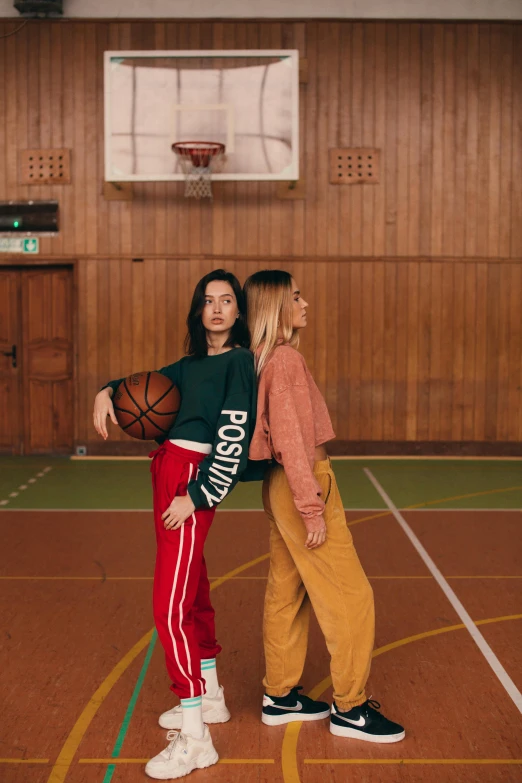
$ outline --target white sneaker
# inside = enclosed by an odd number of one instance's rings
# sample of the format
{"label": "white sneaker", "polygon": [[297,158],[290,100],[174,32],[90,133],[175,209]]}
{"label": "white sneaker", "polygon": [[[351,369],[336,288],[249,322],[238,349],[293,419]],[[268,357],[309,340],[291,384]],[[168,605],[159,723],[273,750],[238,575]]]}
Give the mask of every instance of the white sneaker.
{"label": "white sneaker", "polygon": [[[224,690],[221,685],[216,696],[211,698],[205,694],[202,697],[202,705],[203,721],[207,724],[214,724],[227,722],[231,716],[229,711],[226,706],[224,696]],[[162,728],[180,730],[182,726],[182,709],[181,704],[161,714],[159,718],[159,724]]]}
{"label": "white sneaker", "polygon": [[218,754],[214,748],[208,727],[206,725],[203,739],[196,739],[189,735],[174,731],[168,733],[167,738],[170,742],[166,748],[148,762],[145,768],[146,774],[152,778],[162,780],[176,779],[187,775],[195,769],[206,768],[217,763],[219,759]]}

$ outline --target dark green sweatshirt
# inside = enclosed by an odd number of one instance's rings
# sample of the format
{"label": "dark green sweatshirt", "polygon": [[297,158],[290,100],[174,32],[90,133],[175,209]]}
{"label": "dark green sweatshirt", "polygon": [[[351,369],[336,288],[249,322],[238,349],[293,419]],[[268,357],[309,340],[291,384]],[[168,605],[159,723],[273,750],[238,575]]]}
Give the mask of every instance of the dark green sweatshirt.
{"label": "dark green sweatshirt", "polygon": [[[253,354],[245,348],[234,348],[225,353],[198,358],[189,356],[160,369],[160,373],[171,379],[178,388],[181,395],[181,407],[175,422],[167,436],[168,440],[181,439],[213,444],[213,451],[200,463],[196,478],[189,484],[188,492],[196,508],[212,508],[223,500],[235,485],[247,465],[249,445],[255,427],[257,394],[257,388]],[[117,379],[106,384],[115,391],[123,379]],[[157,442],[162,443],[166,438],[160,438]]]}

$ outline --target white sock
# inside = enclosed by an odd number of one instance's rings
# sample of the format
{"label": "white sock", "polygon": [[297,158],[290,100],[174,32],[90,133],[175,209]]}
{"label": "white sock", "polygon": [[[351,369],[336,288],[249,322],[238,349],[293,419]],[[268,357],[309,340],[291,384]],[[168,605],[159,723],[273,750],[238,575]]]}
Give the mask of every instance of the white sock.
{"label": "white sock", "polygon": [[182,724],[181,733],[190,735],[196,739],[203,739],[205,728],[202,715],[202,696],[197,697],[188,699],[181,699],[182,715]]}
{"label": "white sock", "polygon": [[218,694],[219,684],[217,675],[216,659],[201,659],[201,668],[202,676],[205,681],[206,691],[206,695],[213,699]]}

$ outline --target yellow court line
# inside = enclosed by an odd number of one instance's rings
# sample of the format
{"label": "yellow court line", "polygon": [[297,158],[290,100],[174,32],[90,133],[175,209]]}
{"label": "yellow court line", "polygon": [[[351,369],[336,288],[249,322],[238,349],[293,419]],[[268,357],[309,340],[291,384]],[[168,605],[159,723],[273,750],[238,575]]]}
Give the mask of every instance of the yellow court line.
{"label": "yellow court line", "polygon": [[376,576],[367,575],[367,578],[373,580],[430,580],[434,578],[430,575],[407,575],[403,576],[399,575],[374,575]]}
{"label": "yellow court line", "polygon": [[48,779],[48,783],[62,783],[66,776],[75,754],[83,737],[99,708],[112,688],[139,654],[150,642],[154,630],[153,628],[140,639],[118,663],[95,692],[85,707],[74,725],[63,746],[55,763]]}
{"label": "yellow court line", "polygon": [[[115,684],[139,654],[150,642],[154,629],[151,629],[135,644],[113,669],[101,684],[84,708],[68,736],[54,764],[47,783],[63,783],[67,775],[75,755],[82,740],[99,708],[104,701]],[[214,590],[229,578],[269,558],[269,554],[256,558],[233,570],[211,583],[210,590]]]}
{"label": "yellow court line", "polygon": [[[146,764],[151,758],[119,758],[105,758],[79,759],[77,763],[84,764],[93,764],[106,765],[111,764]],[[246,765],[250,764],[255,765],[275,764],[275,759],[228,759],[224,758],[219,760],[218,764],[237,765]]]}
{"label": "yellow court line", "polygon": [[460,580],[471,579],[522,579],[522,575],[465,575],[461,576],[446,576],[445,579],[456,579]]}
{"label": "yellow court line", "polygon": [[[63,783],[80,743],[95,715],[101,705],[114,685],[143,649],[148,645],[154,629],[150,629],[129,651],[102,683],[83,710],[68,736],[53,767],[47,783]],[[271,555],[267,553],[231,571],[227,574],[212,582],[210,589],[215,589],[232,577],[236,576],[251,567],[268,559]],[[349,526],[368,520],[391,515],[389,510],[378,514],[352,521]],[[522,487],[515,487],[501,490],[494,490],[482,493],[475,493],[477,495],[493,494],[497,492],[511,491]],[[300,724],[295,723],[288,726],[299,727],[295,739],[295,750],[297,746],[297,740]],[[445,501],[439,500],[411,507],[413,508]],[[447,499],[446,500],[460,499],[460,497],[473,497],[474,494]],[[285,761],[283,757],[283,774],[285,775]],[[285,741],[289,732],[288,730],[285,734]],[[294,780],[299,781],[298,775]],[[374,655],[379,653],[375,650]]]}
{"label": "yellow court line", "polygon": [[[515,486],[506,488],[477,492],[428,501],[407,506],[402,509],[404,511],[414,510],[447,502],[471,498],[476,497],[515,491],[522,490],[522,486]],[[353,520],[347,523],[349,527],[363,522],[391,516],[392,512],[388,510]],[[470,509],[471,513],[476,509]],[[475,510],[480,512],[480,509]],[[518,509],[512,509],[515,511]]]}
{"label": "yellow court line", "polygon": [[211,583],[211,590],[215,589],[225,582],[241,573],[246,570],[256,565],[269,559],[270,555],[269,553],[266,554],[252,560],[245,564],[229,572],[223,576],[217,579]]}
{"label": "yellow court line", "polygon": [[[508,492],[522,490],[522,486],[515,486],[506,488],[490,490],[448,497],[405,506],[402,510],[405,511],[414,510],[453,501]],[[362,522],[369,521],[390,516],[392,516],[392,512],[386,509],[385,511],[374,514],[353,520],[347,523],[348,527],[353,526]],[[471,509],[472,513],[475,509]],[[480,512],[480,509],[475,510]],[[518,509],[512,509],[516,511]]]}
{"label": "yellow court line", "polygon": [[386,509],[386,511],[356,519],[346,523],[348,527],[350,527],[363,522],[381,518],[389,516],[392,516],[392,512]]}
{"label": "yellow court line", "polygon": [[[419,461],[423,460],[430,461],[493,461],[520,461],[520,456],[456,456],[436,455],[415,455],[342,455],[330,456],[330,460],[335,461],[408,461]],[[122,456],[112,455],[102,456],[96,455],[90,456],[86,455],[84,456],[72,455],[68,458],[73,461],[149,461],[149,456]]]}
{"label": "yellow court line", "polygon": [[[297,763],[297,746],[302,722],[288,724],[283,740],[282,749],[282,767],[284,783],[301,783]],[[373,651],[372,659],[387,652],[420,640],[466,628],[465,624],[457,624],[432,630],[404,638],[380,647]],[[327,676],[307,694],[312,700],[317,700],[332,683],[331,676]],[[522,614],[512,615],[486,619],[474,622],[477,626],[513,620],[522,619]]]}
{"label": "yellow court line", "polygon": [[305,759],[304,763],[309,765],[336,764],[367,765],[388,765],[392,764],[407,765],[518,765],[522,764],[522,759],[421,759],[409,758],[387,759],[364,759],[345,758],[341,759]]}
{"label": "yellow court line", "polygon": [[100,575],[96,576],[11,576],[1,575],[0,580],[55,581],[61,580],[64,581],[96,581],[100,582],[109,581],[152,581],[153,577],[126,576],[116,577],[104,577]]}
{"label": "yellow court line", "polygon": [[424,507],[452,501],[484,496],[522,490],[522,486],[515,486],[513,487],[501,488],[490,490],[471,493],[454,496],[436,500],[429,501],[408,506],[402,510],[411,510]]}
{"label": "yellow court line", "polygon": [[[117,577],[85,576],[13,576],[1,575],[0,580],[27,581],[94,581],[100,582],[109,581],[152,581],[153,577],[145,577],[121,576]],[[456,579],[460,580],[473,579],[479,579],[483,580],[492,579],[500,580],[505,579],[511,580],[522,579],[522,575],[445,575],[445,579]],[[434,577],[430,575],[366,575],[369,580],[432,580]],[[242,576],[228,577],[226,581],[267,581],[268,575],[263,576]],[[219,581],[223,579],[223,577],[209,576],[209,580]]]}
{"label": "yellow court line", "polygon": [[458,456],[436,455],[344,455],[330,456],[330,460],[341,461],[345,460],[358,461],[409,461],[449,461],[453,462],[462,461],[520,461],[520,456]]}
{"label": "yellow court line", "polygon": [[48,759],[27,759],[5,758],[0,758],[0,764],[47,764],[51,761]]}

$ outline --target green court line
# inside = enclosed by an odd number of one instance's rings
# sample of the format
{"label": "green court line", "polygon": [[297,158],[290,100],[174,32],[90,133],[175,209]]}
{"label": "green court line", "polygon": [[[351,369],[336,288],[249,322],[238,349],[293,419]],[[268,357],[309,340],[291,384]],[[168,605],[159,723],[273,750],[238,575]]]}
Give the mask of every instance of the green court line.
{"label": "green court line", "polygon": [[[111,757],[118,758],[125,739],[136,703],[144,681],[150,663],[157,638],[157,631],[154,629],[142,668],[139,675],[120,728]],[[110,764],[107,769],[102,783],[111,783],[114,772],[116,768],[116,764]]]}

